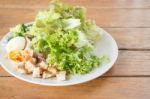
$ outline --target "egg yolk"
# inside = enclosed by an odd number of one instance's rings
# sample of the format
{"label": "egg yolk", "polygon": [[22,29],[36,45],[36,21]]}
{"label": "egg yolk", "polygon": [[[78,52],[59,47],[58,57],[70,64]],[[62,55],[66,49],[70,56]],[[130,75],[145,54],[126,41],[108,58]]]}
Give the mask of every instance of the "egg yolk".
{"label": "egg yolk", "polygon": [[26,60],[25,59],[23,55],[22,55],[20,51],[16,50],[15,51],[11,51],[9,54],[9,58],[14,61],[22,62]]}

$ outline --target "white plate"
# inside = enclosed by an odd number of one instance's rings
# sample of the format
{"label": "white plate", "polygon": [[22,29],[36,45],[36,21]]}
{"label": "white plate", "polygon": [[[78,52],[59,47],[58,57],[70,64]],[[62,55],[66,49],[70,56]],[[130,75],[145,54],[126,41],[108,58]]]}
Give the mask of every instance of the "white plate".
{"label": "white plate", "polygon": [[72,85],[81,83],[89,81],[94,79],[104,74],[105,73],[112,67],[116,60],[118,56],[118,49],[117,45],[115,41],[110,34],[105,31],[102,28],[101,31],[102,35],[103,33],[101,40],[98,42],[96,47],[95,50],[96,55],[100,56],[104,55],[108,55],[110,59],[110,62],[106,64],[102,65],[95,69],[91,72],[88,74],[82,75],[78,75],[70,76],[72,77],[68,80],[64,81],[60,81],[48,79],[34,78],[30,75],[24,75],[17,72],[16,72],[12,66],[11,62],[7,59],[6,55],[6,51],[5,48],[7,43],[7,39],[10,35],[10,33],[6,34],[3,38],[0,43],[0,61],[1,65],[7,72],[20,79],[31,83],[43,85],[52,86],[61,86]]}

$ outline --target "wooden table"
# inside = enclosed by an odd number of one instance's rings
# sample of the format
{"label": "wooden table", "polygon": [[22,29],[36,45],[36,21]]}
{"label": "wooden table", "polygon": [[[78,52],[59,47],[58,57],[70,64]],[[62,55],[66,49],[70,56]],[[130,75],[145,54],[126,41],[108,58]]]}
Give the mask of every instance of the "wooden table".
{"label": "wooden table", "polygon": [[[31,84],[20,80],[14,77],[7,73],[0,67],[0,99],[150,99],[150,0],[63,0],[64,2],[68,2],[74,5],[79,5],[87,7],[87,12],[88,18],[96,20],[97,24],[102,27],[110,33],[116,40],[118,44],[119,48],[119,56],[118,60],[112,69],[104,75],[92,81],[86,83],[73,86],[61,87],[50,87]],[[48,6],[49,0],[0,0],[0,39],[8,32],[10,27],[14,26],[16,24],[23,22],[29,22],[33,20],[38,11],[38,10],[46,8]]]}

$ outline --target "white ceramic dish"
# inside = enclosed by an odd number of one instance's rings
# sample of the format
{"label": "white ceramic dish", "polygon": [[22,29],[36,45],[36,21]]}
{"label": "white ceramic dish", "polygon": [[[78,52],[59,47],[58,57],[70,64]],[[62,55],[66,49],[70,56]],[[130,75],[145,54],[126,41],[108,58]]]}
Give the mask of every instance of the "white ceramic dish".
{"label": "white ceramic dish", "polygon": [[61,86],[72,85],[81,83],[89,81],[94,79],[104,74],[105,73],[112,67],[116,60],[118,56],[118,49],[117,45],[115,41],[110,34],[105,31],[102,29],[101,28],[101,33],[103,34],[101,39],[97,44],[95,50],[96,55],[100,56],[104,55],[108,55],[110,59],[110,62],[106,64],[102,65],[95,69],[91,72],[89,74],[81,75],[76,75],[69,77],[71,78],[65,81],[60,81],[48,79],[34,78],[30,75],[21,74],[14,70],[11,63],[6,56],[6,52],[5,48],[7,43],[7,38],[9,37],[10,33],[6,34],[2,39],[0,43],[0,61],[1,65],[7,72],[20,79],[31,83],[43,85],[52,86]]}

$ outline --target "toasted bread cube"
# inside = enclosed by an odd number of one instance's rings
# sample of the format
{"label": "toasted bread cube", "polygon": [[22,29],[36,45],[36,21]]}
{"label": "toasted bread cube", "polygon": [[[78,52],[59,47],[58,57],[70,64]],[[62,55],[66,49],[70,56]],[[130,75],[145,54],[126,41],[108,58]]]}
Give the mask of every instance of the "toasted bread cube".
{"label": "toasted bread cube", "polygon": [[66,80],[66,71],[60,71],[57,75],[56,73],[56,77],[58,81],[61,81]]}
{"label": "toasted bread cube", "polygon": [[40,72],[41,74],[41,71],[39,67],[37,67],[33,69],[33,73],[32,76],[36,78],[37,78],[41,77]]}
{"label": "toasted bread cube", "polygon": [[53,76],[56,76],[57,72],[57,69],[53,68],[54,67],[49,67],[48,70]]}
{"label": "toasted bread cube", "polygon": [[32,64],[36,64],[37,61],[36,58],[30,58],[30,60],[29,60]]}
{"label": "toasted bread cube", "polygon": [[24,50],[20,52],[22,53],[21,54],[25,59],[25,61],[27,61],[31,58],[30,57],[29,51],[25,50]]}
{"label": "toasted bread cube", "polygon": [[46,62],[42,61],[39,63],[39,64],[42,69],[47,69],[48,68],[48,64]]}
{"label": "toasted bread cube", "polygon": [[29,61],[28,60],[25,64],[25,69],[27,69],[28,73],[32,73],[34,68],[36,67],[34,64]]}
{"label": "toasted bread cube", "polygon": [[25,64],[25,62],[19,62],[17,66],[19,68],[24,68]]}
{"label": "toasted bread cube", "polygon": [[24,68],[18,68],[17,71],[22,74],[26,74],[27,72],[28,71]]}
{"label": "toasted bread cube", "polygon": [[35,56],[34,55],[34,51],[32,50],[28,50],[31,57]]}
{"label": "toasted bread cube", "polygon": [[42,77],[43,78],[45,79],[49,78],[53,76],[50,72],[44,71]]}

